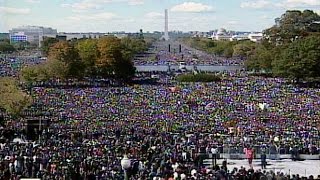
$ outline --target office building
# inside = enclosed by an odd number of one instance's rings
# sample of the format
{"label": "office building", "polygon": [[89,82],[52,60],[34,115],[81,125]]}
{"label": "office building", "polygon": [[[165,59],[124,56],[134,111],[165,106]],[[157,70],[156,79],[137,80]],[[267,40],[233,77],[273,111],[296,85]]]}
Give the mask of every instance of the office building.
{"label": "office building", "polygon": [[17,39],[18,40],[25,40],[31,44],[39,47],[41,46],[41,42],[43,41],[43,37],[48,36],[55,36],[57,35],[57,31],[58,30],[47,27],[35,26],[23,26],[15,28],[14,28],[11,30],[9,30],[10,37],[11,43],[15,43]]}

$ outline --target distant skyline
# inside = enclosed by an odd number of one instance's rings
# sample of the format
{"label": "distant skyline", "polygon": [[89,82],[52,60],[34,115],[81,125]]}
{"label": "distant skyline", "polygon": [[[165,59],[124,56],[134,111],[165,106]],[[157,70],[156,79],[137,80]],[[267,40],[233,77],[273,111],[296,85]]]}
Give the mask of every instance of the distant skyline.
{"label": "distant skyline", "polygon": [[301,10],[308,9],[313,10],[319,14],[320,12],[320,0],[200,0],[185,1],[181,0],[0,0],[0,32],[8,32],[8,30],[18,26],[29,25],[42,26],[55,28],[60,32],[110,32],[115,31],[138,32],[140,28],[145,32],[164,31],[164,10],[168,8],[169,20],[169,31],[207,31],[222,28],[239,31],[261,31],[273,25],[274,19],[281,16],[285,11],[294,9]]}

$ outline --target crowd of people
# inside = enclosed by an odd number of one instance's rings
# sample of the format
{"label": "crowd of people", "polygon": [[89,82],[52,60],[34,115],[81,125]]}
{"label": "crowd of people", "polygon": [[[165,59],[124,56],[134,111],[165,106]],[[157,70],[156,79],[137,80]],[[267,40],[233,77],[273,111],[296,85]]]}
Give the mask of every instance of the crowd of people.
{"label": "crowd of people", "polygon": [[[33,107],[27,111],[43,115],[52,120],[49,126],[38,131],[39,141],[32,143],[13,143],[8,139],[1,143],[1,167],[2,177],[38,177],[44,179],[119,179],[123,178],[123,172],[120,161],[126,154],[132,161],[132,166],[129,172],[131,179],[217,179],[248,177],[253,180],[258,177],[279,176],[286,180],[287,176],[267,171],[255,171],[250,168],[228,169],[227,164],[217,165],[214,169],[204,165],[203,161],[212,148],[216,147],[220,153],[230,153],[235,150],[239,153],[245,154],[244,148],[255,147],[259,149],[266,148],[272,153],[290,153],[293,149],[302,154],[320,154],[319,132],[320,89],[298,88],[286,83],[284,79],[252,77],[243,72],[236,73],[224,73],[222,82],[202,84],[183,84],[175,82],[174,77],[162,75],[158,85],[140,85],[113,87],[73,87],[63,88],[33,87],[31,94],[34,100]],[[20,137],[25,132],[17,131],[15,136]],[[296,177],[291,179],[302,179]]]}
{"label": "crowd of people", "polygon": [[9,54],[0,54],[0,77],[11,76],[12,76],[16,77],[21,69],[23,67],[26,65],[31,65],[38,64],[44,61],[46,59],[41,58],[41,53],[37,51],[21,51],[17,52]]}
{"label": "crowd of people", "polygon": [[[33,129],[23,130],[21,122],[0,127],[0,179],[18,179],[22,177],[29,177],[47,179],[123,179],[124,171],[121,165],[121,161],[125,155],[131,159],[131,167],[127,172],[132,180],[140,179],[165,180],[176,179],[316,179],[320,177],[300,177],[271,171],[266,164],[266,158],[276,154],[292,154],[294,158],[298,159],[299,154],[320,155],[320,89],[298,88],[282,79],[276,78],[266,78],[249,76],[246,72],[221,72],[222,82],[203,84],[199,83],[187,84],[176,82],[174,76],[163,73],[159,75],[157,84],[141,84],[122,86],[111,81],[63,82],[57,80],[33,85],[29,92],[33,99],[33,104],[23,113],[24,119],[43,120]],[[183,48],[181,53],[157,50],[157,64],[177,64],[181,59],[188,64],[233,65],[241,65],[242,61],[210,56],[197,52],[197,58],[187,49]],[[37,64],[44,60],[38,54],[31,52],[21,52],[0,57],[0,76],[16,76],[19,69],[24,65]],[[204,162],[212,153],[212,158],[218,158],[218,154],[245,154],[249,161],[249,166],[230,169],[226,161],[207,166]],[[263,155],[261,168],[251,165],[255,154]],[[152,64],[156,61],[138,61],[136,65]],[[33,140],[15,141],[16,137]],[[36,136],[26,136],[32,133]]]}
{"label": "crowd of people", "polygon": [[[212,54],[209,54],[186,46],[172,42],[167,44],[166,43],[162,44],[162,43],[155,45],[153,49],[151,49],[149,53],[143,54],[139,54],[141,55],[135,57],[134,62],[135,65],[179,65],[179,62],[184,62],[188,65],[198,65],[221,66],[240,66],[244,64],[244,59],[233,57],[229,58],[216,56]],[[179,46],[181,45],[181,52]],[[169,49],[169,45],[170,43],[170,51]]]}

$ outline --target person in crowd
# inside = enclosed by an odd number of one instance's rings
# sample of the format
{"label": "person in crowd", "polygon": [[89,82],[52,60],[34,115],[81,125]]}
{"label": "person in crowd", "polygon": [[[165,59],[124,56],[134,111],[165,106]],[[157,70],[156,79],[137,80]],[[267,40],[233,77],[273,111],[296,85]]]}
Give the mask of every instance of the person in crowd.
{"label": "person in crowd", "polygon": [[263,147],[262,146],[260,155],[261,161],[261,169],[266,169],[267,162],[266,158],[267,160],[266,149],[267,148]]}
{"label": "person in crowd", "polygon": [[254,149],[250,146],[246,147],[248,148],[244,148],[244,152],[248,161],[248,163],[251,169],[253,169],[253,164],[252,166],[254,155]]}
{"label": "person in crowd", "polygon": [[[123,179],[123,173],[120,161],[125,153],[132,161],[131,179],[150,179],[157,178],[168,179],[176,177],[184,178],[210,179],[234,176],[236,178],[258,179],[259,174],[263,174],[267,177],[274,178],[278,176],[273,173],[260,173],[253,170],[252,162],[254,155],[254,149],[249,147],[243,153],[243,148],[248,144],[253,147],[259,147],[264,143],[266,148],[278,147],[277,152],[289,153],[291,147],[304,154],[319,154],[319,128],[320,90],[307,88],[298,89],[281,78],[269,78],[253,77],[241,71],[235,72],[221,72],[225,78],[220,82],[203,84],[198,83],[190,84],[179,83],[175,81],[174,77],[165,73],[161,74],[157,86],[145,84],[129,86],[121,86],[113,84],[111,80],[104,84],[93,80],[82,82],[73,80],[61,81],[57,79],[53,79],[47,82],[35,83],[31,90],[33,98],[33,104],[22,113],[23,117],[44,122],[48,122],[46,127],[40,128],[36,127],[38,134],[32,138],[29,134],[22,130],[22,125],[13,121],[0,129],[0,136],[3,140],[0,144],[0,178],[5,179],[18,176],[28,178],[55,179]],[[230,173],[227,168],[217,166],[213,169],[205,166],[206,153],[212,153],[211,147],[216,147],[218,153],[227,152],[241,154],[245,153],[250,166],[249,171],[242,167]],[[12,63],[20,62],[23,57],[14,57],[12,62],[2,61],[5,73],[16,74],[15,70],[9,70]],[[13,138],[24,136],[31,141],[13,142]],[[29,57],[26,64],[31,63]],[[230,129],[234,130],[231,137]]]}

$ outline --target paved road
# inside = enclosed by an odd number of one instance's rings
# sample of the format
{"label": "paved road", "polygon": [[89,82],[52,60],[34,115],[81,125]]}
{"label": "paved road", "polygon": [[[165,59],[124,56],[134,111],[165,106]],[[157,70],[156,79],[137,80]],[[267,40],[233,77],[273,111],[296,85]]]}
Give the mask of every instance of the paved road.
{"label": "paved road", "polygon": [[[171,40],[169,41],[158,41],[153,44],[153,47],[148,50],[145,54],[136,56],[134,63],[137,65],[178,65],[181,61],[185,62],[189,65],[200,65],[198,64],[205,65],[241,65],[244,63],[238,59],[229,59],[221,57],[215,57],[215,56],[188,46],[180,42]],[[170,46],[170,53],[169,50],[169,44]],[[181,46],[181,53],[180,50],[180,44]]]}
{"label": "paved road", "polygon": [[[285,174],[293,174],[290,172],[295,172],[295,174],[299,174],[301,176],[308,176],[312,175],[316,178],[320,173],[320,161],[318,160],[293,161],[288,159],[284,159],[282,160],[267,160],[267,171],[281,172]],[[228,165],[228,169],[238,168],[242,166],[248,169],[249,167],[247,160],[232,160],[228,159],[227,161]],[[253,162],[253,168],[256,169],[261,169],[261,163],[259,159],[255,159]],[[212,160],[210,159],[206,159],[205,161],[204,159],[204,164],[208,167],[212,167]],[[218,165],[221,166],[223,161],[224,160],[221,159],[217,160]]]}

